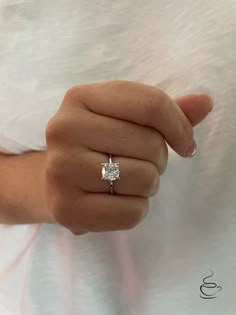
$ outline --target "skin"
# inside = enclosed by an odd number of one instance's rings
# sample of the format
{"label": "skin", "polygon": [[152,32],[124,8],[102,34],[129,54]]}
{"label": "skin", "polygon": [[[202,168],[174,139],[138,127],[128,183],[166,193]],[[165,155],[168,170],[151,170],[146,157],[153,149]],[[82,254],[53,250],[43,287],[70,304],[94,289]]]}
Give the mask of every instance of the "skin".
{"label": "skin", "polygon": [[[79,235],[90,231],[94,232],[120,230],[133,228],[146,217],[149,207],[148,198],[155,195],[158,191],[161,176],[167,167],[168,155],[167,143],[178,154],[183,157],[191,157],[196,153],[196,149],[193,132],[193,127],[201,122],[212,109],[212,101],[206,94],[188,95],[174,100],[158,88],[138,83],[126,81],[111,81],[107,82],[75,86],[68,90],[57,113],[50,120],[47,125],[46,132],[47,147],[44,177],[45,204],[53,219],[67,228],[74,234]],[[113,154],[113,161],[120,163],[121,179],[114,183],[115,196],[109,193],[109,181],[101,181],[101,163],[108,161],[108,153]]]}

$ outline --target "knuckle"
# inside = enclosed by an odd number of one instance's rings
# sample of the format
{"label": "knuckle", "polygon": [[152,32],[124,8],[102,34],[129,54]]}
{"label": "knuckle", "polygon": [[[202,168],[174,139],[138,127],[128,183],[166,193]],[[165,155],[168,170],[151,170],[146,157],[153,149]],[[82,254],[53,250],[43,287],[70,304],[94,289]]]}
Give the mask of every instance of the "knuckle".
{"label": "knuckle", "polygon": [[155,118],[158,117],[159,109],[160,104],[161,104],[165,101],[165,97],[164,93],[160,90],[156,88],[152,87],[153,88],[148,89],[145,96],[146,102],[145,114],[143,118],[144,118],[144,124],[147,125],[154,125],[153,121],[157,119]]}
{"label": "knuckle", "polygon": [[158,171],[155,165],[151,163],[150,162],[146,171],[143,175],[144,190],[143,192],[144,196],[148,197],[153,194],[152,193],[158,189],[159,185],[159,176]]}
{"label": "knuckle", "polygon": [[160,177],[158,174],[155,179],[155,182],[151,191],[150,192],[148,197],[151,197],[157,194],[158,191],[160,186]]}
{"label": "knuckle", "polygon": [[161,146],[164,140],[161,139],[163,139],[161,135],[159,135],[155,130],[151,130],[150,128],[150,136],[146,138],[147,147],[148,147],[150,153],[150,157],[154,160],[157,160],[159,157],[161,149]]}
{"label": "knuckle", "polygon": [[145,138],[145,147],[147,147],[148,156],[148,160],[158,167],[159,174],[163,174],[166,168],[168,157],[168,149],[165,140],[162,135],[158,133],[154,130],[150,129],[149,131],[149,135]]}
{"label": "knuckle", "polygon": [[51,119],[46,128],[46,138],[47,144],[52,145],[50,146],[56,145],[54,144],[59,145],[63,144],[63,146],[68,145],[72,142],[74,131],[76,126],[80,125],[80,118],[79,120],[76,116],[76,121],[73,117],[58,115],[58,116]]}
{"label": "knuckle", "polygon": [[45,132],[47,143],[54,142],[54,140],[58,138],[58,131],[57,124],[54,117],[50,119],[47,124],[46,128],[46,132]]}
{"label": "knuckle", "polygon": [[71,120],[66,117],[59,117],[59,116],[51,119],[48,123],[46,129],[46,137],[47,143],[52,144],[57,143],[63,139],[65,139],[66,131],[68,131],[72,124]]}
{"label": "knuckle", "polygon": [[140,200],[132,210],[131,208],[131,213],[129,221],[127,219],[127,226],[124,228],[127,229],[131,229],[137,226],[146,216],[148,212],[148,199],[146,198],[140,198]]}
{"label": "knuckle", "polygon": [[79,97],[77,96],[80,94],[81,88],[80,86],[73,86],[71,87],[67,90],[65,95],[64,98],[65,99],[73,100]]}

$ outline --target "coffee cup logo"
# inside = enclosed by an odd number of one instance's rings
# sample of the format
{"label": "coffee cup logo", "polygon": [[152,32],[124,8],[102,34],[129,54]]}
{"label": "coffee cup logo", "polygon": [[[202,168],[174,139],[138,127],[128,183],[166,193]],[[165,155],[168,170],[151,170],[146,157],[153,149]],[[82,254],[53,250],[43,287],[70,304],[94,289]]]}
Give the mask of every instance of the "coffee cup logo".
{"label": "coffee cup logo", "polygon": [[204,299],[213,299],[217,297],[217,293],[222,290],[222,287],[217,285],[216,283],[210,281],[209,279],[214,276],[214,272],[210,269],[211,275],[206,276],[203,280],[203,284],[200,287],[200,297]]}

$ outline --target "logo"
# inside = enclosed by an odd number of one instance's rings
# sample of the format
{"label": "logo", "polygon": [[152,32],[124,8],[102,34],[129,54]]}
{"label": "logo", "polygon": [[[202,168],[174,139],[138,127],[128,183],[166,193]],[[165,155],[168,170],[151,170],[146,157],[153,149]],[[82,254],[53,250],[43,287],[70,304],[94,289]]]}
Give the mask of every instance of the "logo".
{"label": "logo", "polygon": [[213,299],[217,297],[217,293],[222,290],[222,287],[217,285],[216,283],[208,281],[210,280],[208,279],[214,276],[214,272],[210,269],[209,269],[211,273],[212,274],[207,276],[203,279],[203,283],[200,287],[200,297],[204,299]]}

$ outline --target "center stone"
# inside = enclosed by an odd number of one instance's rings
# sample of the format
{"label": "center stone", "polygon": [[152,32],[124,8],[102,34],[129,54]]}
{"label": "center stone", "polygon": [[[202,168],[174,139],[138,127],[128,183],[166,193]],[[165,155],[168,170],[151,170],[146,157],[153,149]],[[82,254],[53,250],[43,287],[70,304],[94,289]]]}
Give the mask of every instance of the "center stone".
{"label": "center stone", "polygon": [[119,163],[102,163],[102,179],[104,180],[108,180],[113,181],[119,179],[120,179]]}

